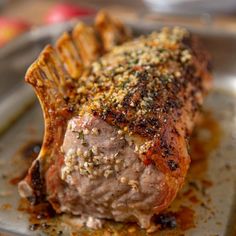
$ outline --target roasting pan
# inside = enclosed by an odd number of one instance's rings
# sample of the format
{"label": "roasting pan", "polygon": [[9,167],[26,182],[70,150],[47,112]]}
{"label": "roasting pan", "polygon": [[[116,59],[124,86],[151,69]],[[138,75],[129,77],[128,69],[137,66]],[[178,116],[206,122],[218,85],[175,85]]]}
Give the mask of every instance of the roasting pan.
{"label": "roasting pan", "polygon": [[[206,122],[194,133],[198,140],[198,148],[196,154],[202,158],[192,162],[186,182],[181,192],[168,211],[175,214],[177,227],[162,229],[151,235],[159,235],[224,236],[236,235],[236,148],[236,34],[207,28],[199,29],[190,28],[190,30],[201,37],[212,56],[214,71],[214,87],[203,105],[203,111]],[[37,224],[33,224],[29,219],[30,215],[24,211],[18,210],[23,208],[20,201],[16,185],[17,179],[24,172],[28,156],[39,151],[39,144],[42,140],[43,134],[43,119],[41,110],[30,87],[25,85],[23,79],[26,69],[36,58],[44,46],[48,43],[53,43],[61,32],[70,30],[76,22],[71,22],[37,29],[25,34],[5,47],[0,52],[0,129],[1,133],[0,138],[0,231],[5,235],[69,235],[70,225],[77,220],[64,218],[64,223],[55,219],[50,222],[56,226],[49,230],[48,226],[37,228]],[[132,225],[111,224],[106,231],[96,231],[72,228],[73,235],[145,235],[145,232]],[[157,23],[131,22],[130,24],[136,35],[145,34],[162,26],[162,24]]]}

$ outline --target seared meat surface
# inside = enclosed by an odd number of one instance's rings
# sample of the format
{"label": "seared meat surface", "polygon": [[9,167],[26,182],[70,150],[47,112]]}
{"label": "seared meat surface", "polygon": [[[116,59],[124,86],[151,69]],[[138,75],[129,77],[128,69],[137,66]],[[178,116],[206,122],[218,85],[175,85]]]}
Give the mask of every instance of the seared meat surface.
{"label": "seared meat surface", "polygon": [[[190,162],[188,151],[188,139],[191,134],[196,116],[204,96],[211,86],[211,76],[209,70],[209,59],[198,40],[183,28],[164,28],[159,32],[154,32],[125,43],[120,46],[115,46],[114,35],[118,35],[119,42],[125,41],[128,37],[125,30],[120,23],[114,25],[118,30],[113,30],[113,37],[105,33],[101,33],[101,17],[99,17],[99,30],[103,44],[95,48],[104,48],[105,56],[96,50],[96,54],[91,50],[84,50],[81,57],[80,50],[73,52],[73,57],[69,58],[69,62],[60,57],[64,64],[58,59],[58,55],[52,47],[47,48],[27,73],[26,80],[33,85],[43,107],[46,127],[43,147],[39,156],[32,166],[25,180],[20,183],[19,188],[20,195],[34,202],[45,200],[49,201],[57,212],[64,212],[102,219],[113,219],[117,221],[136,221],[144,228],[148,228],[152,217],[168,207],[173,200],[183,184]],[[86,30],[86,34],[96,39],[96,34],[91,34],[91,30]],[[93,53],[84,60],[85,51]],[[78,67],[74,61],[80,58],[82,60]],[[67,49],[61,47],[60,53]],[[106,34],[112,41],[107,41]]]}

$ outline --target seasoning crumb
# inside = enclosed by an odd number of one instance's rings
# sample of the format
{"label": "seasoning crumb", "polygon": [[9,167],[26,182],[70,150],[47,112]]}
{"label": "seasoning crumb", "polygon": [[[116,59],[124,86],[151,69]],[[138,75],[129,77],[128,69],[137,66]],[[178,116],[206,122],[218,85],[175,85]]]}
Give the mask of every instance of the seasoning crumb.
{"label": "seasoning crumb", "polygon": [[138,181],[134,180],[129,180],[128,185],[130,185],[133,190],[137,191],[138,189],[138,185],[139,185]]}
{"label": "seasoning crumb", "polygon": [[83,133],[86,135],[90,134],[89,133],[89,130],[86,128]]}
{"label": "seasoning crumb", "polygon": [[92,128],[91,133],[94,135],[98,135],[99,133],[99,132],[98,128]]}
{"label": "seasoning crumb", "polygon": [[127,183],[127,178],[125,177],[121,177],[120,180],[121,183],[123,184]]}
{"label": "seasoning crumb", "polygon": [[133,233],[137,230],[136,229],[133,225],[132,227],[129,227],[128,230],[129,233]]}

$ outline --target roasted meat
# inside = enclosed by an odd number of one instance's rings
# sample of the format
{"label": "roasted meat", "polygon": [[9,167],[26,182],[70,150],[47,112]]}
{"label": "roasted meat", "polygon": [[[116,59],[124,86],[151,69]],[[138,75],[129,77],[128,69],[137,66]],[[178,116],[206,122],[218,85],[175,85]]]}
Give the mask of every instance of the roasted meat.
{"label": "roasted meat", "polygon": [[157,32],[131,40],[127,28],[104,13],[100,13],[94,28],[81,24],[76,27],[71,35],[66,33],[58,41],[55,49],[51,46],[47,46],[37,60],[29,69],[26,75],[26,81],[32,84],[41,103],[45,120],[45,135],[42,149],[39,156],[32,165],[26,177],[19,185],[19,194],[35,204],[41,201],[49,201],[58,213],[65,212],[97,219],[111,219],[122,222],[129,221],[138,222],[142,228],[149,228],[152,217],[167,208],[173,200],[183,184],[190,162],[188,150],[188,140],[191,134],[198,111],[209,88],[212,80],[209,69],[209,58],[197,38],[182,28],[164,28]]}

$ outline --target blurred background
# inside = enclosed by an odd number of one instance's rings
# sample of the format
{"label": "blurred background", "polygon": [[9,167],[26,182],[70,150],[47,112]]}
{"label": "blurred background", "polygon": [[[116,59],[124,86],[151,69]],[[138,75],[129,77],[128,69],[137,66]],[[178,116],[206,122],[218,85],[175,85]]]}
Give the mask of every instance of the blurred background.
{"label": "blurred background", "polygon": [[173,23],[186,26],[190,25],[196,27],[209,27],[231,31],[236,31],[236,0],[76,0],[72,1],[40,0],[0,0],[0,46],[2,47],[10,40],[23,32],[39,26],[68,20],[72,18],[93,15],[99,8],[105,8],[121,19],[129,21],[135,21],[135,19],[141,19],[147,21],[157,21],[164,24]]}

